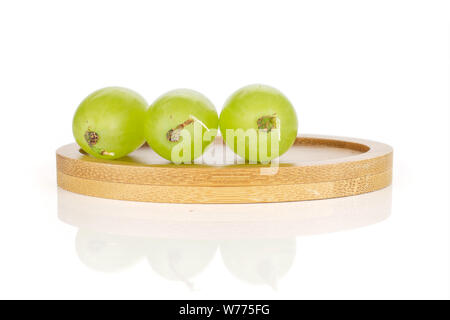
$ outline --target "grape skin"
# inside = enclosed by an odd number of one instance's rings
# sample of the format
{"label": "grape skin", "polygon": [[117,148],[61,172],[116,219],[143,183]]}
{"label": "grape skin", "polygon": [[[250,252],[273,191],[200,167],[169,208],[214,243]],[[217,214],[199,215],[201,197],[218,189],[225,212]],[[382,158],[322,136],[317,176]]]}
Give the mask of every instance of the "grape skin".
{"label": "grape skin", "polygon": [[117,159],[125,156],[135,150],[145,142],[143,131],[145,113],[148,105],[144,98],[137,93],[129,89],[118,87],[108,87],[96,91],[91,94],[82,101],[75,113],[72,124],[73,134],[78,145],[86,152],[95,157],[103,159]]}
{"label": "grape skin", "polygon": [[[231,95],[226,102],[220,116],[220,128],[222,136],[230,148],[242,158],[251,163],[262,162],[267,162],[285,153],[293,144],[297,136],[298,124],[297,116],[294,108],[287,98],[277,89],[265,85],[255,84],[241,88]],[[244,134],[253,131],[258,138],[254,143],[245,142]],[[278,139],[278,152],[271,147],[272,139]],[[227,142],[227,130],[236,133],[237,137],[231,137]],[[245,143],[245,148],[238,148],[238,141]],[[278,129],[277,135],[271,134],[271,131]],[[261,152],[267,149],[267,153]],[[259,140],[260,134],[263,139]],[[261,154],[266,155],[261,158]]]}
{"label": "grape skin", "polygon": [[[170,161],[177,163],[190,163],[195,159],[202,155],[206,148],[213,141],[218,129],[218,114],[213,104],[202,94],[193,90],[187,89],[176,89],[161,96],[148,108],[145,121],[145,138],[152,149],[162,157]],[[183,147],[182,151],[179,153],[181,158],[178,158],[178,150]],[[190,144],[186,139],[190,137]],[[196,138],[199,143],[196,145]],[[172,157],[177,154],[177,158]]]}

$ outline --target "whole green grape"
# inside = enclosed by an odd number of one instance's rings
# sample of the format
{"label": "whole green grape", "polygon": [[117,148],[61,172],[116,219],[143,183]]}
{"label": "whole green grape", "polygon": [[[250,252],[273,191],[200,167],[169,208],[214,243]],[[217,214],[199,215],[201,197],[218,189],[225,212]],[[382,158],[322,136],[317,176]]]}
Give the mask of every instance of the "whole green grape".
{"label": "whole green grape", "polygon": [[97,158],[108,159],[115,159],[123,157],[136,149],[145,142],[143,130],[145,114],[148,104],[139,94],[129,89],[118,87],[107,87],[94,92],[84,99],[76,110],[73,120],[72,128],[75,139],[79,146],[86,152]]}
{"label": "whole green grape", "polygon": [[207,146],[213,141],[217,133],[218,123],[218,114],[213,104],[202,94],[193,90],[187,89],[176,89],[161,96],[151,105],[147,111],[144,128],[146,140],[153,150],[164,158],[175,163],[188,163],[202,155]]}
{"label": "whole green grape", "polygon": [[229,97],[222,110],[220,116],[220,128],[222,136],[228,146],[236,153],[247,161],[253,163],[260,162],[265,163],[285,153],[293,144],[297,136],[298,124],[296,112],[289,100],[278,90],[269,86],[258,84],[244,87],[238,90]]}

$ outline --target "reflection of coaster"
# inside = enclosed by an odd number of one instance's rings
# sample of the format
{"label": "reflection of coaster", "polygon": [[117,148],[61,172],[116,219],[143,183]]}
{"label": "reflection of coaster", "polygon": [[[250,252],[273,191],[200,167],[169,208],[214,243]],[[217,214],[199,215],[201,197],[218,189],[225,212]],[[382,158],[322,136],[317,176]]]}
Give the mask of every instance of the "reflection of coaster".
{"label": "reflection of coaster", "polygon": [[102,199],[75,194],[58,188],[58,213],[61,220],[80,228],[102,233],[138,237],[146,237],[180,239],[210,239],[277,238],[333,232],[360,227],[376,223],[385,219],[390,215],[392,187],[374,192],[356,196],[333,199],[314,201],[256,204],[172,204],[136,202]]}
{"label": "reflection of coaster", "polygon": [[173,203],[245,203],[294,201],[333,198],[360,194],[378,190],[390,185],[392,177],[392,148],[384,144],[360,139],[313,136],[302,136],[297,139],[293,147],[280,158],[279,168],[266,165],[235,164],[226,160],[225,154],[229,154],[221,139],[217,138],[214,144],[203,157],[203,164],[181,165],[172,164],[159,157],[149,147],[143,147],[124,158],[114,161],[102,160],[80,153],[77,144],[66,145],[57,150],[57,167],[58,185],[64,189],[77,193],[110,199]]}

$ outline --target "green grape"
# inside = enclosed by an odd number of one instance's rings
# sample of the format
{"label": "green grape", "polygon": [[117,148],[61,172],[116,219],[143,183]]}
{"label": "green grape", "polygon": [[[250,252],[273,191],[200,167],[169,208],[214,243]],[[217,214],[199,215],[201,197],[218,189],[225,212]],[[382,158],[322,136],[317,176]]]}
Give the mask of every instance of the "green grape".
{"label": "green grape", "polygon": [[154,151],[164,158],[175,163],[188,163],[202,155],[207,146],[211,143],[217,133],[218,123],[218,115],[214,106],[206,97],[195,91],[187,89],[178,89],[169,92],[158,98],[148,109],[144,127],[145,137],[148,143]]}
{"label": "green grape", "polygon": [[86,152],[98,158],[107,159],[115,159],[123,157],[136,149],[145,142],[143,128],[145,114],[148,104],[140,95],[133,91],[125,88],[115,87],[108,87],[94,92],[84,99],[76,110],[73,120],[72,128],[75,139],[79,146]]}
{"label": "green grape", "polygon": [[297,116],[295,110],[290,102],[281,92],[274,88],[268,86],[256,84],[247,86],[238,90],[228,98],[220,115],[220,128],[222,136],[228,146],[236,153],[247,161],[253,163],[260,162],[265,163],[285,153],[292,145],[296,139],[298,126]]}

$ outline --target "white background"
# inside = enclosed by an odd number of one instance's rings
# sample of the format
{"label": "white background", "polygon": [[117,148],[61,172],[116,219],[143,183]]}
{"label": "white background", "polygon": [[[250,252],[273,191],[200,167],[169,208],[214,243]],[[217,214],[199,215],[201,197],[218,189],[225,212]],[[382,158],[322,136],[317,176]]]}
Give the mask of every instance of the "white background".
{"label": "white background", "polygon": [[[1,164],[0,255],[0,298],[372,298],[449,298],[449,288],[449,5],[448,1],[234,1],[11,1],[0,1],[0,94],[2,150]],[[294,264],[275,290],[268,286],[249,284],[235,278],[226,270],[218,252],[205,271],[196,277],[193,291],[180,282],[166,280],[154,272],[144,260],[119,273],[102,273],[89,268],[78,260],[74,243],[77,229],[58,220],[55,154],[56,147],[72,142],[71,121],[77,105],[89,93],[101,87],[115,85],[129,87],[140,93],[150,102],[166,91],[180,87],[192,88],[207,95],[219,110],[228,95],[241,86],[256,82],[272,85],[285,93],[296,107],[299,118],[299,133],[315,133],[371,139],[391,144],[395,149],[392,215],[381,223],[351,231],[298,238]]]}

